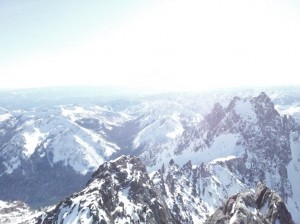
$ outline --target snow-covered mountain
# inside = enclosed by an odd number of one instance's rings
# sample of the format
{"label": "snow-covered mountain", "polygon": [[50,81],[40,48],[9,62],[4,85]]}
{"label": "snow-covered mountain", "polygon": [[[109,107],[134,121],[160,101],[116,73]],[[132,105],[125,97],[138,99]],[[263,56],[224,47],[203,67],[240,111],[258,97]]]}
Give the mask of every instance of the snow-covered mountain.
{"label": "snow-covered mountain", "polygon": [[[208,215],[214,211],[209,209],[214,199],[213,195],[209,194],[205,197],[205,192],[213,189],[202,189],[198,188],[199,179],[194,177],[201,175],[200,167],[192,167],[191,162],[180,168],[172,161],[169,162],[168,170],[162,169],[150,178],[143,163],[136,157],[126,156],[122,156],[115,160],[102,164],[94,174],[87,184],[85,188],[79,192],[73,194],[56,205],[49,208],[44,211],[35,212],[23,205],[16,208],[10,205],[11,208],[6,215],[0,215],[0,219],[5,220],[19,220],[19,215],[26,210],[24,217],[25,223],[39,223],[43,224],[50,223],[59,223],[63,224],[72,223],[153,223],[157,224],[166,223],[205,223],[228,223],[259,223],[270,224],[276,223],[293,224],[292,218],[284,203],[282,198],[262,184],[259,183],[255,193],[251,190],[244,191],[236,195],[231,196],[221,208],[217,209],[211,217]],[[5,219],[9,214],[11,219]],[[9,208],[6,203],[4,207]]]}
{"label": "snow-covered mountain", "polygon": [[175,223],[160,193],[155,190],[154,185],[147,173],[146,168],[139,159],[134,157],[122,156],[116,160],[102,164],[94,174],[91,179],[83,190],[70,196],[51,209],[45,214],[40,217],[39,223],[59,223],[63,224],[72,223]]}
{"label": "snow-covered mountain", "polygon": [[[11,173],[21,165],[21,161],[31,157],[33,154],[38,153],[40,157],[52,157],[50,162],[55,163],[61,162],[65,165],[69,165],[76,171],[84,174],[95,169],[102,163],[109,158],[120,149],[117,145],[111,143],[107,138],[106,130],[123,123],[128,120],[128,116],[120,113],[114,113],[99,107],[84,108],[75,106],[76,107],[69,107],[51,108],[44,111],[26,111],[7,113],[1,115],[2,133],[12,136],[7,141],[2,143],[3,151],[2,158],[5,157],[3,164],[6,168],[5,173]],[[11,131],[15,133],[7,133],[7,127],[16,127]],[[11,158],[3,153],[10,153],[15,156]]]}
{"label": "snow-covered mountain", "polygon": [[36,211],[32,209],[26,204],[20,201],[16,201],[10,202],[0,201],[0,223],[11,224],[29,224],[36,223],[38,219],[43,213],[40,211]]}
{"label": "snow-covered mountain", "polygon": [[300,200],[300,184],[297,180],[300,168],[300,131],[297,113],[285,113],[294,110],[300,101],[296,93],[283,90],[268,90],[267,94],[254,91],[238,91],[198,94],[170,94],[144,97],[132,100],[128,99],[115,100],[101,104],[54,105],[19,109],[13,107],[0,109],[0,200],[22,200],[35,207],[53,204],[76,191],[80,191],[93,173],[101,165],[122,155],[133,155],[139,157],[147,167],[154,190],[158,192],[171,218],[182,223],[202,223],[223,204],[224,199],[250,188],[255,189],[257,182],[263,182],[282,197],[295,221],[300,220],[299,204]]}
{"label": "snow-covered mountain", "polygon": [[[1,187],[0,194],[3,199],[24,200],[29,203],[33,203],[38,202],[37,206],[44,205],[45,201],[50,200],[51,203],[82,187],[88,178],[89,174],[99,167],[100,164],[109,159],[121,148],[109,140],[107,134],[112,127],[120,125],[129,119],[127,115],[120,113],[114,113],[103,108],[94,106],[92,107],[60,106],[62,107],[48,108],[42,110],[5,112],[1,114],[0,129],[1,136],[0,167],[0,183]],[[75,179],[73,180],[65,179],[66,175]],[[37,197],[27,197],[34,192]],[[49,193],[50,194],[44,194],[43,190]],[[75,182],[76,176],[79,183]],[[3,186],[11,186],[10,189]]]}
{"label": "snow-covered mountain", "polygon": [[[181,166],[189,159],[193,165],[201,165],[205,179],[201,175],[195,178],[200,182],[199,189],[208,188],[210,194],[215,202],[209,204],[214,207],[219,206],[223,199],[238,192],[246,187],[254,188],[257,182],[261,181],[274,190],[280,193],[287,203],[288,208],[292,213],[295,220],[300,220],[300,211],[298,206],[300,202],[299,191],[299,182],[296,177],[299,176],[299,161],[300,145],[299,138],[300,130],[299,126],[291,116],[282,116],[275,110],[274,105],[270,99],[264,92],[257,96],[243,99],[236,97],[224,108],[219,104],[216,104],[211,112],[204,117],[203,121],[196,126],[183,132],[182,137],[177,140],[177,144],[142,155],[141,157],[145,164],[154,164],[155,169],[160,166],[167,163],[168,160],[172,159]],[[173,179],[177,180],[182,178],[177,176]]]}
{"label": "snow-covered mountain", "polygon": [[[172,141],[181,134],[185,126],[193,124],[197,119],[201,119],[200,115],[173,101],[159,100],[145,102],[137,101],[131,102],[123,101],[114,101],[105,105],[65,105],[37,108],[29,110],[9,110],[2,108],[0,112],[0,187],[0,198],[6,200],[23,200],[35,207],[48,205],[82,188],[92,173],[104,162],[124,154],[138,155],[142,152]],[[10,189],[4,186],[11,186]]]}

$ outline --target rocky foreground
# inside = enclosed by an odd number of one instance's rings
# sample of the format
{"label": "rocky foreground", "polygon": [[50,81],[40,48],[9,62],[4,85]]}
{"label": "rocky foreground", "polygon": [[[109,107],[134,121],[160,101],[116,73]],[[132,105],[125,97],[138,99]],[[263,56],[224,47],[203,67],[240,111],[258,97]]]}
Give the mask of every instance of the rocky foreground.
{"label": "rocky foreground", "polygon": [[[33,211],[29,207],[22,203],[1,203],[0,214],[0,220],[4,223],[38,223],[42,224],[97,223],[105,224],[112,223],[149,223],[153,224],[174,223],[200,223],[213,224],[218,223],[227,224],[239,223],[272,224],[276,223],[286,224],[290,224],[294,223],[290,213],[287,209],[283,200],[278,194],[271,190],[260,182],[255,190],[248,190],[229,197],[210,217],[209,215],[210,211],[205,201],[196,192],[189,194],[189,188],[184,189],[177,184],[172,185],[171,177],[169,172],[164,183],[157,181],[157,173],[150,178],[141,160],[135,157],[127,156],[123,156],[113,161],[106,162],[93,174],[91,179],[83,190],[74,194],[55,205],[42,211]],[[172,160],[169,165],[174,171],[174,163]],[[184,184],[192,186],[194,184],[186,182]],[[185,168],[188,169],[188,163]]]}

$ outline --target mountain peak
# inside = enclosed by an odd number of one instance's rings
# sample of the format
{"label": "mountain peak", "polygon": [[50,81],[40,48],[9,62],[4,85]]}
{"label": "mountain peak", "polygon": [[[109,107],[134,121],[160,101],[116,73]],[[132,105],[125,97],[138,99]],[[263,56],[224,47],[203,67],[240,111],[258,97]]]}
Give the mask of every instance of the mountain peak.
{"label": "mountain peak", "polygon": [[88,183],[85,189],[73,195],[61,202],[52,210],[46,214],[41,223],[51,223],[55,220],[58,223],[76,223],[80,222],[103,223],[145,223],[168,223],[173,221],[168,209],[160,194],[155,190],[153,182],[150,179],[146,171],[146,167],[141,163],[140,159],[130,156],[122,156],[112,161],[102,164],[94,174],[92,178]]}
{"label": "mountain peak", "polygon": [[262,99],[270,100],[270,99],[266,93],[264,92],[262,92],[256,97]]}

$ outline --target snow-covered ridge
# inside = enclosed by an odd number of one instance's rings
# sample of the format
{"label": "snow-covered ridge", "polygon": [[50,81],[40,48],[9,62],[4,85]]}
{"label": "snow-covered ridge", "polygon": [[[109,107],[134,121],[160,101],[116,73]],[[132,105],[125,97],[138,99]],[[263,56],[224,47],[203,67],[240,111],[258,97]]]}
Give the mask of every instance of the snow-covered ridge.
{"label": "snow-covered ridge", "polygon": [[[276,110],[271,100],[264,92],[255,97],[241,98],[235,97],[226,107],[216,104],[211,112],[205,116],[203,121],[196,126],[184,131],[182,137],[178,139],[177,144],[169,145],[151,152],[145,152],[141,157],[146,163],[150,165],[149,171],[159,169],[163,164],[167,164],[168,160],[172,159],[180,165],[184,165],[186,161],[190,160],[192,164],[199,165],[204,164],[215,183],[220,186],[227,186],[225,190],[234,192],[234,183],[240,183],[240,186],[253,188],[258,181],[264,181],[270,188],[279,192],[288,203],[288,208],[290,209],[295,220],[300,219],[300,212],[298,207],[299,199],[297,194],[298,186],[292,179],[297,173],[299,161],[295,162],[292,158],[297,158],[299,149],[299,136],[300,130],[299,126],[292,117],[286,116],[281,116]],[[212,198],[224,198],[225,195],[218,193]],[[212,200],[209,204],[216,204]],[[291,140],[290,136],[294,136]]]}
{"label": "snow-covered ridge", "polygon": [[11,155],[11,150],[15,152],[13,156],[4,162],[7,164],[6,173],[11,173],[21,165],[21,161],[29,159],[34,154],[39,154],[41,157],[51,155],[51,163],[61,162],[72,167],[77,172],[84,173],[95,170],[98,166],[120,149],[117,145],[107,139],[107,134],[100,128],[96,129],[102,125],[108,129],[113,126],[120,125],[129,119],[129,117],[120,113],[112,113],[100,107],[85,108],[76,106],[74,107],[66,107],[54,108],[48,111],[30,111],[23,113],[21,117],[12,115],[20,121],[18,127],[14,130],[12,138],[4,144],[4,148],[1,153],[3,158]]}
{"label": "snow-covered ridge", "polygon": [[153,184],[149,178],[145,167],[138,158],[122,156],[116,160],[102,164],[94,174],[92,178],[84,189],[78,193],[76,193],[64,200],[39,218],[39,223],[60,223],[64,224],[71,223],[149,223],[174,223],[159,193],[154,190]]}
{"label": "snow-covered ridge", "polygon": [[[297,123],[291,116],[285,116],[282,112],[278,113],[276,109],[280,106],[290,107],[286,104],[274,104],[267,94],[257,94],[249,96],[228,94],[221,97],[182,96],[148,99],[131,102],[126,101],[110,103],[106,105],[60,105],[43,108],[35,108],[19,110],[1,110],[7,117],[0,122],[0,185],[4,186],[0,192],[0,196],[13,195],[24,200],[28,199],[28,193],[21,195],[25,185],[34,188],[34,196],[44,193],[38,189],[45,189],[45,182],[50,191],[52,182],[66,186],[79,186],[63,195],[68,195],[82,188],[78,184],[84,185],[90,174],[102,164],[123,154],[133,154],[139,157],[147,167],[147,171],[158,171],[164,165],[166,170],[171,158],[176,166],[170,166],[169,179],[166,174],[152,180],[155,185],[168,180],[169,185],[165,186],[168,197],[166,201],[169,209],[177,209],[174,202],[182,209],[180,205],[181,197],[186,202],[195,198],[190,192],[198,192],[199,197],[207,202],[200,205],[192,205],[207,214],[211,214],[224,198],[246,188],[253,188],[257,181],[263,181],[271,188],[277,191],[282,195],[294,217],[299,217],[299,197],[297,193],[298,185],[290,179],[298,175],[299,130]],[[194,220],[204,220],[206,216],[199,217],[192,208],[182,216]],[[180,191],[171,193],[171,176],[183,182],[173,183],[180,189],[188,189],[187,192]],[[192,172],[182,171],[190,159]],[[194,183],[192,176],[199,181],[194,182],[199,189],[195,191],[188,183]],[[10,189],[6,188],[8,182],[20,188]],[[128,188],[119,197],[126,196]],[[217,104],[215,99],[223,99]],[[279,102],[277,95],[274,101]],[[37,183],[33,187],[29,183]],[[52,198],[52,194],[45,197]],[[38,197],[35,201],[42,201]]]}
{"label": "snow-covered ridge", "polygon": [[[276,219],[279,223],[292,224],[292,218],[281,197],[262,184],[258,184],[256,191],[249,189],[238,181],[233,182],[232,179],[236,178],[232,173],[220,164],[215,163],[208,166],[202,165],[196,166],[189,162],[180,167],[172,159],[168,164],[149,176],[146,172],[146,168],[138,158],[129,156],[122,156],[114,160],[102,164],[92,176],[84,189],[64,199],[58,204],[38,213],[27,210],[26,219],[31,223],[84,223],[88,224],[97,223],[151,223],[155,224],[166,223],[189,223],[194,224],[209,223],[214,224],[218,220],[222,220],[226,223],[234,223],[243,220],[263,220],[265,224],[272,224]],[[4,201],[0,206],[7,207]],[[18,216],[12,213],[13,218]],[[223,198],[227,198],[224,204]]]}
{"label": "snow-covered ridge", "polygon": [[[60,178],[56,170],[61,170],[62,176],[77,174],[79,179],[87,179],[91,172],[95,171],[102,163],[123,154],[139,154],[146,150],[155,148],[164,143],[173,141],[180,136],[185,128],[201,119],[201,115],[185,108],[183,105],[169,100],[129,103],[126,107],[126,102],[122,102],[122,107],[116,106],[116,102],[111,105],[65,105],[17,110],[3,110],[3,114],[9,114],[10,118],[0,121],[0,141],[1,145],[0,158],[0,184],[4,185],[4,190],[0,194],[5,199],[11,195],[9,189],[5,187],[8,176],[10,182],[16,184],[19,194],[12,194],[12,200],[28,200],[28,194],[22,195],[23,184],[28,185],[33,181],[37,183],[36,192],[46,188],[45,183],[54,181],[64,185],[66,181],[76,189],[85,184],[71,179],[67,181]],[[34,206],[40,206],[40,202],[50,205],[37,197],[38,205],[30,204]],[[68,194],[72,193],[71,189],[67,188]],[[52,196],[44,196],[45,201]],[[25,192],[32,192],[29,188]],[[48,175],[50,180],[45,180]],[[27,174],[32,178],[26,178]],[[54,186],[51,185],[54,193]]]}

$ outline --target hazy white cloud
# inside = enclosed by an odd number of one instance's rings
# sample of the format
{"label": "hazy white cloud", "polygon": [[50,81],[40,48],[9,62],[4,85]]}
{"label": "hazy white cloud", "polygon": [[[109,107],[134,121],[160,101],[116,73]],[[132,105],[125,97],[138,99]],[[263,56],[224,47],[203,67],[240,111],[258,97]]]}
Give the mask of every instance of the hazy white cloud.
{"label": "hazy white cloud", "polygon": [[42,52],[19,61],[13,61],[9,64],[0,67],[1,81],[1,87],[10,86],[14,87],[77,84],[142,86],[170,90],[185,90],[224,86],[278,84],[300,84],[300,26],[300,17],[297,11],[281,2],[265,0],[239,1],[235,0],[223,1],[219,0],[205,1],[175,1],[159,1],[155,6],[140,8],[122,22],[108,30],[96,33],[93,37],[80,41],[75,45],[59,49],[50,53]]}

